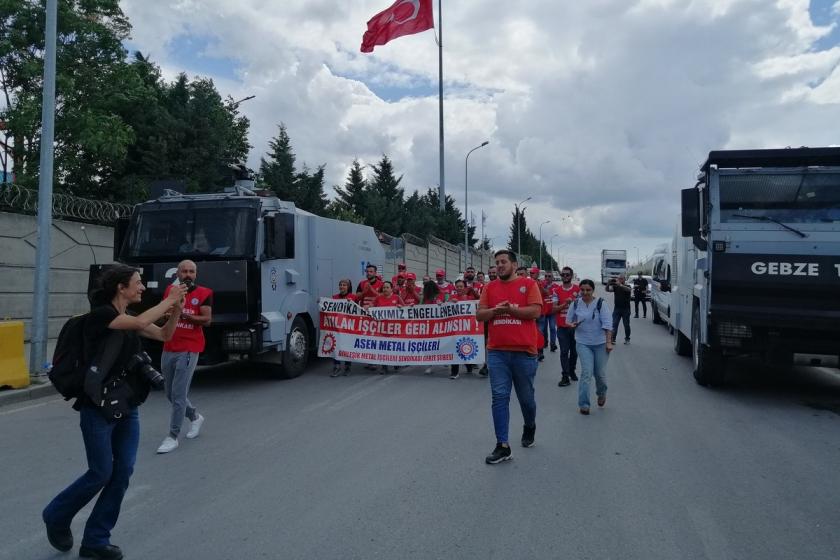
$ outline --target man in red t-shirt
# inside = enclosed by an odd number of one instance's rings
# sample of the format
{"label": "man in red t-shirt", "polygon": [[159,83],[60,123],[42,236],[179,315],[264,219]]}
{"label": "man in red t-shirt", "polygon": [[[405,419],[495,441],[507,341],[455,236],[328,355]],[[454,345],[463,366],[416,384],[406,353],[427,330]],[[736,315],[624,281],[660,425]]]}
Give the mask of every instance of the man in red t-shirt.
{"label": "man in red t-shirt", "polygon": [[[172,406],[170,420],[170,431],[157,450],[157,453],[169,453],[178,447],[178,437],[185,417],[191,421],[191,427],[185,437],[192,439],[198,436],[205,417],[198,413],[188,398],[189,389],[199,356],[206,346],[203,327],[209,325],[212,319],[213,293],[211,289],[196,284],[197,266],[192,260],[183,260],[177,267],[177,283],[185,284],[188,288],[180,318],[174,334],[170,340],[164,343],[161,361],[161,369],[165,379],[165,393]],[[173,285],[169,285],[164,292],[165,299]]]}
{"label": "man in red t-shirt", "polygon": [[[397,274],[392,277],[391,281],[393,286],[395,290],[399,290],[403,287],[405,278],[407,274],[407,269],[405,263],[398,263],[397,268]],[[402,278],[404,282],[400,283],[400,278]]]}
{"label": "man in red t-shirt", "polygon": [[561,379],[557,385],[561,387],[570,385],[570,380],[578,381],[575,372],[577,357],[574,328],[566,322],[566,313],[569,306],[580,296],[580,289],[578,285],[573,283],[574,271],[569,267],[564,267],[561,271],[561,285],[554,287],[557,300],[553,308],[557,327],[557,338],[560,350],[561,368]]}
{"label": "man in red t-shirt", "polygon": [[538,365],[537,358],[540,343],[536,323],[541,313],[543,299],[537,284],[532,279],[516,277],[517,260],[514,252],[502,249],[494,254],[498,279],[487,284],[482,292],[477,313],[477,320],[488,323],[487,357],[492,393],[492,412],[497,443],[495,449],[485,460],[490,465],[511,459],[511,452],[508,440],[510,395],[512,386],[516,388],[517,397],[523,414],[524,426],[521,442],[524,447],[532,447],[534,443],[536,407],[534,396],[534,379]]}
{"label": "man in red t-shirt", "polygon": [[369,263],[366,268],[366,279],[362,280],[359,284],[356,292],[359,305],[366,307],[371,306],[376,298],[380,294],[383,283],[382,279],[377,274],[377,266]]}
{"label": "man in red t-shirt", "polygon": [[419,287],[416,284],[416,274],[410,272],[406,274],[406,279],[405,284],[400,293],[400,295],[405,305],[410,306],[419,304],[421,300],[421,295]]}

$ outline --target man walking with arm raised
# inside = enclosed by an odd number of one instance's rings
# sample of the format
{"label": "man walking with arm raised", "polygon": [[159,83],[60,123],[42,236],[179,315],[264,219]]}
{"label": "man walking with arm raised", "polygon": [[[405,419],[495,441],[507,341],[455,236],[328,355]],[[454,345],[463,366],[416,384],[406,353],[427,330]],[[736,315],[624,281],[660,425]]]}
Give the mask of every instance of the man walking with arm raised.
{"label": "man walking with arm raised", "polygon": [[497,443],[493,452],[484,459],[487,464],[495,464],[512,459],[508,438],[509,422],[510,418],[509,405],[511,389],[515,387],[524,421],[523,435],[521,441],[523,447],[532,447],[534,443],[536,408],[534,396],[534,378],[537,370],[538,336],[536,321],[540,315],[543,301],[539,288],[534,280],[515,276],[517,257],[513,251],[501,250],[495,253],[495,259],[498,279],[487,284],[482,292],[477,312],[477,320],[488,323],[487,358],[492,394],[492,412]]}

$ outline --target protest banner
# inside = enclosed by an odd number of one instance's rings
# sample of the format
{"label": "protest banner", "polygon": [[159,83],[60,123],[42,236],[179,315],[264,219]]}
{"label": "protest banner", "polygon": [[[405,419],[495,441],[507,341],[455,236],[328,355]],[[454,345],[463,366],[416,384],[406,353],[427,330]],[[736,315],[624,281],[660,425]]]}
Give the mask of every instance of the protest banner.
{"label": "protest banner", "polygon": [[353,301],[322,298],[319,305],[320,336],[318,350],[319,356],[338,360],[390,366],[469,364],[483,364],[485,360],[484,335],[483,326],[477,322],[475,317],[477,301],[432,305],[421,305],[405,307],[379,307],[366,310]]}

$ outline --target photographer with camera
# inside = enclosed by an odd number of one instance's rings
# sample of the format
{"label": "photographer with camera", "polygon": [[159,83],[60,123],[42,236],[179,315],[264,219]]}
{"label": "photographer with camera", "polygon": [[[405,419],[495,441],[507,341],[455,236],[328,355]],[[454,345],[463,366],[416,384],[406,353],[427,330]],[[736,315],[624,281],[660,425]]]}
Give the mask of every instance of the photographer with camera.
{"label": "photographer with camera", "polygon": [[630,344],[631,326],[630,328],[631,298],[631,287],[626,284],[626,280],[624,275],[619,275],[618,279],[610,279],[605,291],[614,293],[614,309],[612,318],[613,330],[613,340],[617,339],[619,324],[623,321],[625,334],[624,345]]}
{"label": "photographer with camera", "polygon": [[185,417],[191,421],[191,426],[185,437],[192,439],[198,437],[204,418],[194,407],[187,396],[199,356],[205,347],[203,327],[209,325],[212,319],[212,305],[213,293],[211,289],[196,284],[197,266],[192,260],[184,260],[179,263],[177,270],[177,282],[167,287],[165,295],[179,286],[186,286],[187,292],[180,319],[173,337],[164,344],[161,362],[161,368],[165,378],[165,393],[172,406],[170,418],[170,431],[157,450],[158,454],[169,453],[178,447],[178,437]]}
{"label": "photographer with camera", "polygon": [[[110,533],[116,523],[134,465],[139,441],[139,421],[138,408],[145,400],[153,383],[162,381],[160,374],[149,367],[141,353],[139,335],[164,342],[173,336],[186,289],[182,287],[172,291],[163,301],[136,317],[125,312],[130,304],[139,303],[145,289],[137,269],[123,265],[114,265],[103,273],[98,288],[90,293],[91,311],[83,325],[83,356],[90,366],[85,374],[84,395],[73,405],[80,413],[80,423],[88,464],[88,471],[65,489],[48,504],[42,514],[49,542],[59,551],[69,551],[73,546],[73,536],[70,527],[75,515],[99,494],[85,527],[79,554],[82,558],[121,559],[123,555],[119,547],[109,544]],[[153,324],[167,313],[171,314],[163,328]],[[110,394],[106,393],[106,385],[115,391]]]}

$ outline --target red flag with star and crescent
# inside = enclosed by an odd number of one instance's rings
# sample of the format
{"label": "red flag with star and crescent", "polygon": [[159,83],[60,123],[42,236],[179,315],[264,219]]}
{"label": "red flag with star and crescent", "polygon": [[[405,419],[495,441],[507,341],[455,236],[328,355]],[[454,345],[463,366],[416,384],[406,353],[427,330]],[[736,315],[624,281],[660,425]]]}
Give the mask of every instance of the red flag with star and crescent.
{"label": "red flag with star and crescent", "polygon": [[392,6],[372,17],[367,23],[367,31],[364,33],[360,50],[364,53],[373,52],[375,46],[383,45],[396,38],[406,35],[414,34],[434,28],[433,7],[433,0],[397,0]]}

